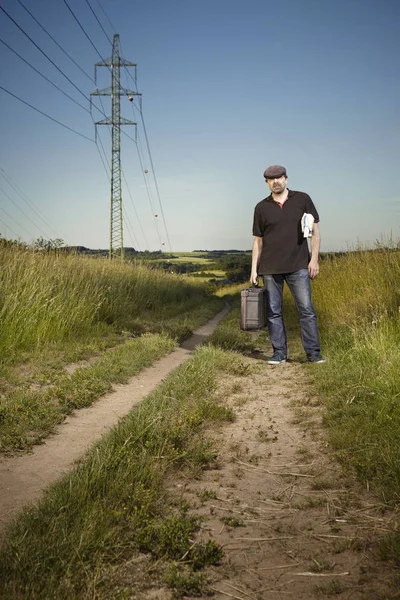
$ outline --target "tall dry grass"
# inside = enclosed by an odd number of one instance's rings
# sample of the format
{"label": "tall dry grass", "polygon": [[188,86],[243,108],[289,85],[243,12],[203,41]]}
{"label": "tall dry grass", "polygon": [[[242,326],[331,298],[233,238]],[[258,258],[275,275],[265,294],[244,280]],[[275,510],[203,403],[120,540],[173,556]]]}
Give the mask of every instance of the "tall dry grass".
{"label": "tall dry grass", "polygon": [[0,360],[12,360],[20,351],[32,349],[44,342],[57,342],[100,332],[110,326],[131,329],[140,316],[147,313],[154,321],[161,320],[167,315],[175,315],[203,302],[207,294],[206,286],[155,270],[150,270],[141,264],[123,264],[106,260],[52,253],[38,252],[12,247],[0,247]]}
{"label": "tall dry grass", "polygon": [[322,326],[326,329],[339,326],[347,327],[356,332],[379,324],[398,315],[400,303],[400,251],[384,248],[376,250],[360,250],[349,252],[341,257],[327,256],[321,263],[321,275],[313,284],[313,297],[318,306],[318,315]]}
{"label": "tall dry grass", "polygon": [[375,250],[354,251],[338,258],[328,258],[322,262],[320,276],[313,284],[313,298],[317,311],[324,352],[328,359],[327,363],[313,373],[319,391],[326,400],[327,409],[325,419],[330,428],[332,443],[343,460],[353,466],[361,478],[382,494],[384,500],[399,505],[400,501],[400,364],[400,250],[382,247]]}

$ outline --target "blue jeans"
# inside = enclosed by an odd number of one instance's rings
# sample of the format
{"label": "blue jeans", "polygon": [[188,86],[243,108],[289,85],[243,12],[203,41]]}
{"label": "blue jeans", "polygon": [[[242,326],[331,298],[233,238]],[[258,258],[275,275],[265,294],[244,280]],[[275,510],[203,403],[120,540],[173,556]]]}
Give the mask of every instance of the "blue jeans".
{"label": "blue jeans", "polygon": [[300,319],[301,337],[303,346],[307,356],[309,356],[320,353],[320,344],[318,332],[316,316],[311,299],[311,291],[310,280],[308,269],[302,269],[292,273],[263,276],[267,299],[267,324],[272,345],[274,352],[280,352],[286,359],[287,355],[287,341],[286,332],[282,316],[282,299],[284,282],[286,282],[293,296]]}

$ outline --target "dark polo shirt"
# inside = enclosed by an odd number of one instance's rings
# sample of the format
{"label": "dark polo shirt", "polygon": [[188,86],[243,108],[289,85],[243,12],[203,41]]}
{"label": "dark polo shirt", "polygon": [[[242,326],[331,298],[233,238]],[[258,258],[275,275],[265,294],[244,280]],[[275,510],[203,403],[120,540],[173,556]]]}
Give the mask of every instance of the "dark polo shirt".
{"label": "dark polo shirt", "polygon": [[257,204],[254,212],[253,235],[263,238],[262,252],[258,272],[261,275],[290,273],[307,267],[310,259],[307,238],[304,238],[301,228],[301,219],[304,213],[310,213],[314,216],[315,222],[319,222],[319,215],[311,199],[306,193],[289,190],[286,202],[281,206],[273,200],[272,194]]}

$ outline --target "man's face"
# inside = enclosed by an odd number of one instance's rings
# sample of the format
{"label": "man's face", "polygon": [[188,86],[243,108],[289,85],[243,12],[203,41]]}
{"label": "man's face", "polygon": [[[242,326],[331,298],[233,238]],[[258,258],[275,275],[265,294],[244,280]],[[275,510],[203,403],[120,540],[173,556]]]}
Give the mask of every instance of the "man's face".
{"label": "man's face", "polygon": [[280,176],[282,177],[276,178],[266,179],[266,182],[273,193],[280,193],[284,191],[286,187],[287,179],[288,178],[284,175]]}

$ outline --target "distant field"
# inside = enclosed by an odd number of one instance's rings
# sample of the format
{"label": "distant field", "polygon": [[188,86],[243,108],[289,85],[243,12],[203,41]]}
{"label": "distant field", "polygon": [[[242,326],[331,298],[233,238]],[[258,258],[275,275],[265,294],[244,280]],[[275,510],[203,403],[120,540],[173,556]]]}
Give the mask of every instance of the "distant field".
{"label": "distant field", "polygon": [[152,263],[160,264],[164,270],[189,277],[195,277],[200,281],[209,281],[215,279],[223,280],[228,279],[234,281],[244,281],[248,279],[250,275],[249,265],[251,264],[251,251],[221,251],[195,252],[187,252],[165,253],[155,259],[152,257]]}
{"label": "distant field", "polygon": [[[222,252],[221,250],[221,254],[217,254],[213,255],[206,257],[204,252],[173,252],[172,256],[166,253],[159,258],[154,260],[159,261],[170,261],[171,263],[178,262],[191,262],[197,264],[203,264],[216,262],[221,259]],[[228,256],[235,257],[239,254],[240,255],[247,254],[251,257],[251,251],[245,252],[239,252],[225,253],[223,255],[225,259]]]}
{"label": "distant field", "polygon": [[205,254],[204,252],[173,252],[174,257],[175,256],[182,257],[199,257],[204,258]]}
{"label": "distant field", "polygon": [[[174,253],[175,258],[169,258],[168,256],[162,257],[156,260],[158,262],[163,262],[167,261],[171,263],[185,263],[190,262],[196,264],[205,264],[215,262],[214,260],[203,257],[193,253],[183,254],[178,253]],[[179,256],[176,255],[179,254]]]}

